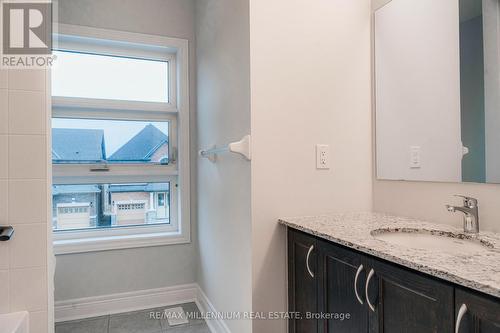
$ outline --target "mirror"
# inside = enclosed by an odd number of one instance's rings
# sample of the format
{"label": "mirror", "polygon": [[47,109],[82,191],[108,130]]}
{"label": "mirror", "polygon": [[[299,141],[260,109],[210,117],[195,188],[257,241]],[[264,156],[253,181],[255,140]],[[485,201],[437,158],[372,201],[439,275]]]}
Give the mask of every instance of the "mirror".
{"label": "mirror", "polygon": [[423,181],[500,183],[500,61],[499,57],[500,43],[499,0],[392,0],[375,12],[375,83],[377,175],[378,179]]}

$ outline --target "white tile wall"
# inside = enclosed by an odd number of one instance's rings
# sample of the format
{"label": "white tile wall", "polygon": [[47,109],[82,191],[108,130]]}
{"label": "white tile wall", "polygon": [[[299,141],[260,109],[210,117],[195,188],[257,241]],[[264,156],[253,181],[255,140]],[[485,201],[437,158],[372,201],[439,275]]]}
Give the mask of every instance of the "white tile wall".
{"label": "white tile wall", "polygon": [[10,253],[10,248],[9,244],[6,243],[8,242],[0,242],[0,271],[9,269],[10,263],[9,255]]}
{"label": "white tile wall", "polygon": [[7,287],[4,291],[4,293],[0,299],[0,313],[4,313],[9,312],[10,304],[10,297],[9,290],[8,285],[9,287],[10,282],[9,275],[9,271],[7,270],[0,270],[0,285],[5,286],[3,287],[8,286]]}
{"label": "white tile wall", "polygon": [[9,112],[8,116],[9,130],[9,134],[43,134],[45,131],[45,106],[44,93],[37,91],[10,91],[8,98]]}
{"label": "white tile wall", "polygon": [[[8,210],[7,212],[8,205],[7,200],[8,202],[8,181],[6,180],[0,180],[0,225],[2,225],[7,224],[8,220]],[[1,258],[1,254],[0,252],[0,256]]]}
{"label": "white tile wall", "polygon": [[47,161],[46,150],[46,139],[44,135],[9,135],[9,178],[12,179],[42,179],[46,177],[46,165]]}
{"label": "white tile wall", "polygon": [[0,87],[0,134],[6,134],[8,131],[8,90],[6,89],[1,89]]}
{"label": "white tile wall", "polygon": [[10,251],[10,247],[8,243],[6,242],[0,242],[0,271],[4,270],[8,270],[10,265],[10,261],[9,257]]}
{"label": "white tile wall", "polygon": [[[0,134],[0,156],[4,156],[2,157],[8,156],[8,137],[9,136]],[[8,159],[6,158],[0,158],[0,179],[7,179],[8,177]]]}
{"label": "white tile wall", "polygon": [[48,197],[47,160],[50,155],[47,150],[47,118],[50,113],[46,109],[46,75],[44,71],[24,70],[0,71],[0,225],[12,225],[16,229],[13,238],[8,242],[0,242],[0,286],[2,286],[2,297],[0,297],[0,313],[25,310],[30,311],[31,333],[50,333],[48,313],[53,313],[49,307],[49,282],[54,276],[48,277],[47,240],[50,229],[47,222],[50,210]]}
{"label": "white tile wall", "polygon": [[0,69],[0,88],[8,88],[8,71],[4,69]]}
{"label": "white tile wall", "polygon": [[[8,180],[0,180],[0,225],[8,225]],[[2,270],[6,270],[10,267],[9,260],[9,256],[10,252],[9,243],[5,242],[0,242],[0,285],[8,286],[8,282],[6,285],[1,281],[7,279],[8,275],[8,271],[1,272]],[[0,300],[0,313],[6,312],[6,308],[8,311],[8,301],[4,301]],[[7,306],[5,306],[5,302],[7,303]],[[1,156],[6,156],[2,154]]]}
{"label": "white tile wall", "polygon": [[10,268],[42,267],[46,264],[47,255],[46,254],[47,243],[46,230],[47,226],[44,222],[37,224],[26,224],[14,225],[16,235],[9,244],[10,250]]}
{"label": "white tile wall", "polygon": [[45,91],[45,71],[41,70],[9,70],[8,85],[10,90],[22,90],[41,91]]}
{"label": "white tile wall", "polygon": [[26,310],[31,311],[43,311],[47,309],[47,276],[46,267],[36,268],[12,269],[10,271],[10,311],[14,312]]}
{"label": "white tile wall", "polygon": [[9,180],[8,203],[8,219],[11,224],[34,223],[40,223],[46,220],[46,211],[47,207],[46,196],[46,180]]}

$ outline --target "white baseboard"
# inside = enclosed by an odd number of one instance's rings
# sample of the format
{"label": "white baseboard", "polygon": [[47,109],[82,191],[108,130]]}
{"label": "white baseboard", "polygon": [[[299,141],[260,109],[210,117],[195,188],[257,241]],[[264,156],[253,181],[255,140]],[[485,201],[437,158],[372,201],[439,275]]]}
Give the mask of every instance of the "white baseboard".
{"label": "white baseboard", "polygon": [[[198,286],[198,292],[197,296],[196,303],[201,313],[204,315],[207,313],[216,314],[217,311],[204,292]],[[231,333],[224,320],[218,318],[214,318],[216,319],[206,320],[208,327],[212,333]]]}
{"label": "white baseboard", "polygon": [[154,308],[164,306],[196,301],[199,288],[197,284],[188,284],[162,288],[137,291],[84,298],[55,302],[55,321],[60,322],[100,316]]}
{"label": "white baseboard", "polygon": [[[169,287],[130,292],[76,299],[64,301],[59,301],[55,303],[55,322],[61,322],[101,316],[141,310],[192,302],[196,303],[202,314],[210,313],[215,314],[216,310],[205,294],[197,284],[188,284]],[[221,319],[211,319],[206,321],[212,333],[231,333],[224,321]]]}

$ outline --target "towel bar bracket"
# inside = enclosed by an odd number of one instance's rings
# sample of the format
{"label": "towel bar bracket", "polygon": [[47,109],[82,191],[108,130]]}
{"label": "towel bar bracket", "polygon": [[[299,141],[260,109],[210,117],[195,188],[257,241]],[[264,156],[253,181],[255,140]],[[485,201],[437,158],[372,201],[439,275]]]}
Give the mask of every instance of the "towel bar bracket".
{"label": "towel bar bracket", "polygon": [[219,154],[229,152],[238,154],[242,156],[249,161],[251,160],[251,137],[252,136],[248,135],[244,137],[240,141],[229,143],[228,145],[220,147],[216,147],[215,145],[208,149],[199,151],[200,156],[206,158],[210,161],[214,163],[216,162],[216,156]]}

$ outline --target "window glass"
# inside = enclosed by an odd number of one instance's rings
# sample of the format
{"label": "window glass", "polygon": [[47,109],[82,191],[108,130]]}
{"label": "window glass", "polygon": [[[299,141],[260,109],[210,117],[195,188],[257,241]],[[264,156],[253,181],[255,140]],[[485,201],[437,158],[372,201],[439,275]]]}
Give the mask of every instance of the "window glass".
{"label": "window glass", "polygon": [[57,164],[94,163],[130,163],[169,164],[169,122],[122,121],[110,120],[52,118],[52,161]]}
{"label": "window glass", "polygon": [[169,74],[168,61],[161,61],[122,57],[53,50],[56,60],[52,69],[52,96],[86,98],[134,101],[157,102],[165,103],[169,102],[169,84],[168,80]]}
{"label": "window glass", "polygon": [[165,199],[165,195],[170,196],[170,183],[143,183],[121,184],[96,184],[74,185],[56,185],[52,186],[53,204],[53,227],[55,231],[84,229],[95,229],[170,223],[170,205],[168,200],[163,200],[163,205],[155,205],[155,201],[160,195]]}

